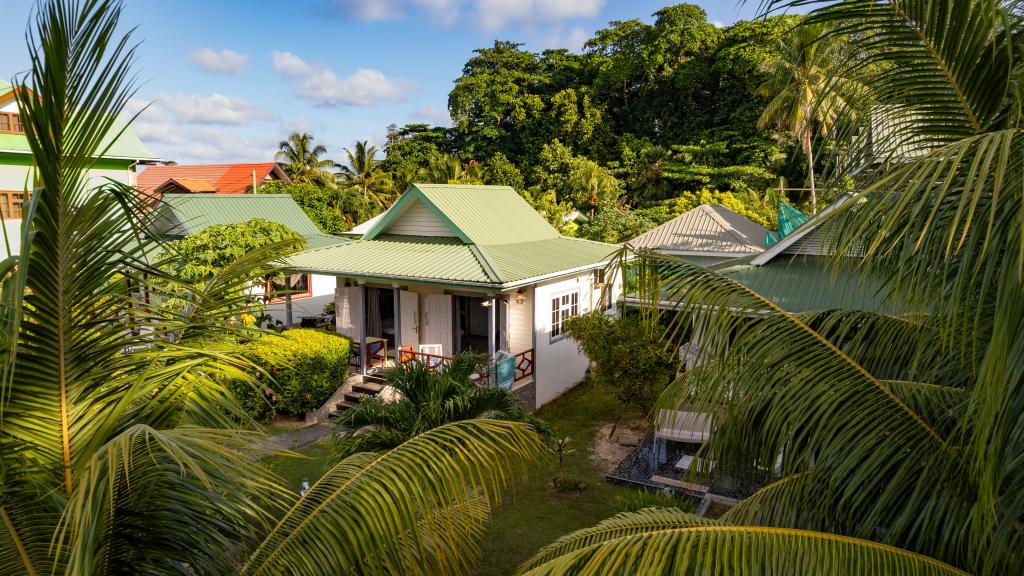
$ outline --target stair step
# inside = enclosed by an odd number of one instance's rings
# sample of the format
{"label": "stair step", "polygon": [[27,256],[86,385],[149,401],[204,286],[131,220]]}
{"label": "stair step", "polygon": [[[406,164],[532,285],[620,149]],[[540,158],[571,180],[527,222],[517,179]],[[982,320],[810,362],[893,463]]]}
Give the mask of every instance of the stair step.
{"label": "stair step", "polygon": [[346,400],[337,403],[336,408],[338,412],[344,411],[358,406],[358,402],[350,402]]}
{"label": "stair step", "polygon": [[369,394],[361,392],[352,392],[344,394],[343,400],[348,402],[357,404],[365,398],[374,397],[376,394]]}
{"label": "stair step", "polygon": [[365,381],[360,383],[353,383],[352,388],[352,393],[361,393],[367,395],[375,395],[384,389],[384,385],[372,382]]}

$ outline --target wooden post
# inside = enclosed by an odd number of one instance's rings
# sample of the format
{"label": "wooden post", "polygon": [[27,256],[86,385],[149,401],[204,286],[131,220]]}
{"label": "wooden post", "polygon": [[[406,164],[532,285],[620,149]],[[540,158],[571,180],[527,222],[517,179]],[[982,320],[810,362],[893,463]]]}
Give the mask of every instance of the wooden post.
{"label": "wooden post", "polygon": [[362,307],[360,315],[360,373],[365,376],[367,372],[368,360],[366,356],[367,352],[366,348],[367,310],[366,301],[367,291],[364,283],[360,283],[359,287],[360,293],[360,299]]}
{"label": "wooden post", "polygon": [[401,290],[399,285],[393,285],[393,315],[395,342],[394,349],[396,366],[400,364],[400,352],[402,343],[401,324],[401,300],[400,296]]}
{"label": "wooden post", "polygon": [[293,322],[293,316],[292,295],[289,289],[285,296],[285,314],[286,318],[285,321],[286,329],[292,328]]}
{"label": "wooden post", "polygon": [[496,312],[497,302],[494,295],[489,295],[488,320],[488,381],[489,385],[493,386],[495,382],[495,366],[496,340],[495,336],[496,322]]}

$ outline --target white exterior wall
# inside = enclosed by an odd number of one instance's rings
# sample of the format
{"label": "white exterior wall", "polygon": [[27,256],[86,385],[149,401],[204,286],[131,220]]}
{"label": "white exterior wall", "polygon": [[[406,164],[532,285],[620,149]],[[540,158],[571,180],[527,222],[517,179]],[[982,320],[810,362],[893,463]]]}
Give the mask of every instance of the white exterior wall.
{"label": "white exterior wall", "polygon": [[533,348],[534,305],[535,301],[534,291],[531,287],[524,290],[526,301],[521,304],[515,302],[515,293],[509,294],[508,315],[506,327],[507,331],[508,352],[515,354]]}
{"label": "white exterior wall", "polygon": [[570,389],[584,377],[590,360],[578,350],[576,342],[563,336],[555,340],[551,338],[552,307],[551,302],[553,298],[566,292],[579,291],[579,314],[590,312],[595,297],[593,289],[593,271],[587,271],[576,276],[554,280],[535,286],[532,292],[535,296],[534,317],[536,402],[538,408]]}
{"label": "white exterior wall", "polygon": [[[332,276],[312,275],[311,280],[311,296],[292,297],[292,323],[298,326],[303,316],[312,316],[324,313],[324,306],[335,299],[336,278]],[[276,320],[285,323],[287,314],[285,301],[266,305],[266,312]]]}

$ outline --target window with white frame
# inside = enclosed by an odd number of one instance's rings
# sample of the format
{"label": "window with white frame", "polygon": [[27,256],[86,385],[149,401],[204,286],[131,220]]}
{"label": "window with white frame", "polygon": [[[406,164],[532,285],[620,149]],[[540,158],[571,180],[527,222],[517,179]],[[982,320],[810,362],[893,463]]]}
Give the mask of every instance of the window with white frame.
{"label": "window with white frame", "polygon": [[551,337],[552,341],[566,337],[563,326],[564,321],[568,318],[579,315],[579,295],[578,291],[573,291],[554,296],[551,301],[552,305],[551,311],[552,315],[551,332]]}

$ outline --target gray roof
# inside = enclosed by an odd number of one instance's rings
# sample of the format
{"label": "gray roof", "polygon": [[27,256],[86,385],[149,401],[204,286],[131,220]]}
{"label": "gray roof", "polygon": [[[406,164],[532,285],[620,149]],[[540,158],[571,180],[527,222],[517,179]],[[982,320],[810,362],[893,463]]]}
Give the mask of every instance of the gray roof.
{"label": "gray roof", "polygon": [[641,235],[626,244],[634,248],[647,248],[666,253],[680,255],[717,255],[728,257],[761,253],[764,249],[764,240],[767,230],[743,216],[718,204],[705,204],[697,207]]}

